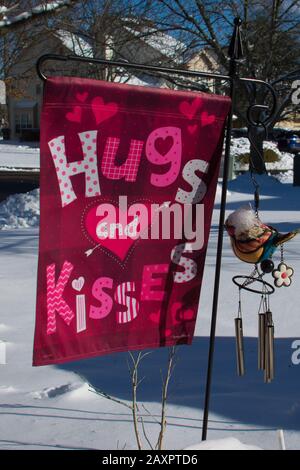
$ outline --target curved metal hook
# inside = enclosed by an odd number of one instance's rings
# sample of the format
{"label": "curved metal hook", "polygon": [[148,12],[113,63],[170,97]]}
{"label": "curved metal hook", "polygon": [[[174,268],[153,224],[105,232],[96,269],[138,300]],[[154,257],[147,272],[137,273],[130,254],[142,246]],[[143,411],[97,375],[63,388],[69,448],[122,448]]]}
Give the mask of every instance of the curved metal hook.
{"label": "curved metal hook", "polygon": [[[277,108],[277,95],[275,90],[273,86],[269,83],[265,81],[256,79],[239,78],[238,80],[243,83],[250,82],[267,88],[270,93],[272,98],[272,102],[271,107],[269,105],[256,103],[252,104],[248,107],[247,114],[247,124],[255,127],[259,127],[262,125],[267,126],[272,120],[276,112]],[[260,111],[259,115],[259,119],[254,120],[253,115],[253,111]],[[267,111],[265,119],[260,119],[261,114],[262,110]]]}
{"label": "curved metal hook", "polygon": [[[267,137],[267,130],[268,126],[273,120],[277,110],[277,95],[275,90],[272,85],[264,81],[255,79],[249,80],[250,79],[239,78],[238,82],[246,83],[250,81],[255,85],[261,86],[265,87],[270,94],[272,100],[270,104],[261,103],[254,103],[249,105],[247,109],[245,118],[248,129],[248,134],[247,136],[251,144],[262,163],[262,167],[266,173],[264,158],[262,153],[257,146],[254,138],[253,137],[253,133],[260,133],[263,137],[264,141]],[[259,186],[255,179],[254,172],[256,168],[250,154],[250,159],[249,168],[253,184],[255,188],[255,203],[256,211],[258,210],[259,202]],[[268,96],[266,92],[265,98]]]}
{"label": "curved metal hook", "polygon": [[[47,76],[43,73],[41,69],[43,63],[49,60],[57,60],[57,55],[55,54],[45,54],[41,56],[40,56],[37,61],[36,64],[36,70],[39,77],[40,78],[44,81],[48,80],[47,79]],[[59,60],[63,61],[67,61],[69,60],[69,56],[59,56]]]}
{"label": "curved metal hook", "polygon": [[47,61],[53,60],[54,61],[74,61],[113,67],[125,67],[129,69],[134,69],[144,71],[162,72],[168,74],[173,74],[190,77],[201,77],[227,81],[232,83],[232,78],[231,76],[218,73],[205,72],[175,68],[142,64],[120,60],[117,61],[104,59],[92,58],[82,56],[70,55],[65,56],[56,54],[44,54],[36,61],[36,68],[38,76],[45,82],[47,80],[47,76],[41,71],[42,64]]}

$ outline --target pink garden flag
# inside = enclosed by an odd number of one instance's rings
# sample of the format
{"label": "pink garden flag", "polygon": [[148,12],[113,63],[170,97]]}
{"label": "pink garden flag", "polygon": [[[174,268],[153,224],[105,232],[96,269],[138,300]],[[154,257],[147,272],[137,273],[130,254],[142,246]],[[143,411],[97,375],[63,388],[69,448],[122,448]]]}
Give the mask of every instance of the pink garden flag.
{"label": "pink garden flag", "polygon": [[201,93],[174,91],[115,84],[88,79],[64,77],[47,78],[45,86],[41,125],[40,236],[35,334],[33,364],[38,365],[57,363],[114,352],[191,343],[194,331],[222,148],[225,122],[230,106],[229,98]]}

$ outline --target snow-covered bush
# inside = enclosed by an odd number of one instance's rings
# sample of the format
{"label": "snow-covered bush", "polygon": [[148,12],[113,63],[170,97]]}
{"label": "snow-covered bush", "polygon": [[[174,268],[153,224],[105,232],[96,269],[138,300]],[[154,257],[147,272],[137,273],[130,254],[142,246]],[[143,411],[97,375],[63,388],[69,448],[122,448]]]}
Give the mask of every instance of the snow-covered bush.
{"label": "snow-covered bush", "polygon": [[20,228],[39,227],[39,221],[40,212],[39,203],[39,189],[36,189],[27,193],[11,195],[5,201],[0,204],[0,229],[9,229]]}

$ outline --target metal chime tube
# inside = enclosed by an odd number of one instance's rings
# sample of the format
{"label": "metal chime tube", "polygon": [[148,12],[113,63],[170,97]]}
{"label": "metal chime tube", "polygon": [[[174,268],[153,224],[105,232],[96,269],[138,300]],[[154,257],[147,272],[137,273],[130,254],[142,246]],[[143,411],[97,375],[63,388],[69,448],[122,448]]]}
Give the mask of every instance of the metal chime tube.
{"label": "metal chime tube", "polygon": [[243,376],[245,373],[244,355],[243,334],[243,327],[242,318],[236,318],[235,321],[236,344],[237,369],[237,372],[238,376]]}
{"label": "metal chime tube", "polygon": [[258,369],[260,370],[264,370],[265,368],[265,346],[266,326],[266,322],[265,313],[260,313],[258,316],[258,365]]}
{"label": "metal chime tube", "polygon": [[272,314],[269,310],[266,314],[265,333],[265,382],[270,383],[274,378],[275,367],[274,360],[274,327],[272,318]]}
{"label": "metal chime tube", "polygon": [[269,379],[271,382],[274,378],[275,372],[274,353],[274,326],[269,324],[267,332],[268,338],[268,345],[269,351],[268,349],[269,359]]}

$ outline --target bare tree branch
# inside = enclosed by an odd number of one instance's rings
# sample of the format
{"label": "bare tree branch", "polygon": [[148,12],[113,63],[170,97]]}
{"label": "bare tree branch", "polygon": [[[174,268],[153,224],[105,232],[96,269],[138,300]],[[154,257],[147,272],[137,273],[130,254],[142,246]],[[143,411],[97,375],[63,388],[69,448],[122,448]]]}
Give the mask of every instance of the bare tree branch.
{"label": "bare tree branch", "polygon": [[169,383],[173,372],[174,366],[174,361],[176,353],[176,348],[174,345],[169,351],[168,366],[166,376],[164,380],[162,392],[161,413],[161,427],[156,447],[158,450],[162,450],[163,446],[163,441],[167,424],[166,419],[166,408],[168,392]]}

